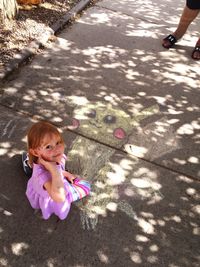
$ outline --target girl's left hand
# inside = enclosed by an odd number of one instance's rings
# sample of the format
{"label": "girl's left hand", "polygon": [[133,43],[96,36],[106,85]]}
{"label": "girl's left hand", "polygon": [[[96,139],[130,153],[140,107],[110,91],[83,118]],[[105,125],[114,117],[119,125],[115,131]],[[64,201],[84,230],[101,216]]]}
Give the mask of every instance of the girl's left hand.
{"label": "girl's left hand", "polygon": [[63,171],[63,176],[67,178],[69,182],[73,184],[73,180],[77,177],[76,176],[72,174],[67,171]]}

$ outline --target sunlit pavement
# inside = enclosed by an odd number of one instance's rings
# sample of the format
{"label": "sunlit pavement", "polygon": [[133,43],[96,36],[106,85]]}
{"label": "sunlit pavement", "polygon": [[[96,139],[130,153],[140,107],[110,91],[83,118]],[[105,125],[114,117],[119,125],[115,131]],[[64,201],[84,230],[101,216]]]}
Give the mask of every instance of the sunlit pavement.
{"label": "sunlit pavement", "polygon": [[[132,266],[151,267],[196,267],[200,265],[199,250],[200,239],[199,150],[199,91],[200,85],[199,62],[191,60],[190,55],[198,35],[199,18],[193,23],[184,37],[173,49],[165,50],[161,45],[161,39],[175,28],[185,1],[135,1],[131,0],[111,1],[104,0],[86,10],[77,22],[63,30],[54,43],[49,43],[47,48],[37,55],[32,62],[13,74],[4,85],[1,91],[0,122],[1,152],[0,207],[1,214],[0,225],[0,266],[68,266],[72,267],[105,266],[127,267]],[[39,212],[33,212],[25,196],[27,179],[23,172],[21,164],[21,152],[26,150],[26,131],[33,121],[41,118],[51,120],[62,130],[67,145],[68,163],[67,168],[92,182],[92,194],[86,203],[77,203],[72,206],[71,213],[65,221],[59,221],[53,216],[47,221],[42,220]]]}

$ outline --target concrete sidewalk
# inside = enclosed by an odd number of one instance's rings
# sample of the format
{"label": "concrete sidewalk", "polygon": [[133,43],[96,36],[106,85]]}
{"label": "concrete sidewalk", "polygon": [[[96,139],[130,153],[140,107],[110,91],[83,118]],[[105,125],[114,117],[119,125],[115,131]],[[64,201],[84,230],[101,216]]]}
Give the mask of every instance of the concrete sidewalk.
{"label": "concrete sidewalk", "polygon": [[[199,33],[198,28],[199,18],[193,23],[184,37],[173,49],[165,50],[161,45],[161,39],[175,28],[185,1],[134,1],[128,0],[111,2],[104,0],[87,9],[73,25],[63,30],[54,43],[50,43],[47,48],[35,57],[33,61],[11,75],[1,88],[0,109],[1,138],[0,205],[1,216],[0,227],[1,236],[0,247],[0,266],[65,266],[76,267],[80,266],[155,267],[196,267],[200,265],[199,245],[200,237],[199,154],[199,92],[200,84],[199,63],[192,60],[190,55]],[[92,185],[92,194],[86,205],[79,203],[74,204],[68,218],[64,221],[59,221],[53,216],[47,221],[42,220],[39,212],[35,213],[31,208],[25,197],[26,179],[21,166],[21,152],[26,149],[25,137],[27,128],[34,120],[45,118],[57,124],[63,132],[67,147],[66,151],[69,159],[67,169],[89,179]]]}

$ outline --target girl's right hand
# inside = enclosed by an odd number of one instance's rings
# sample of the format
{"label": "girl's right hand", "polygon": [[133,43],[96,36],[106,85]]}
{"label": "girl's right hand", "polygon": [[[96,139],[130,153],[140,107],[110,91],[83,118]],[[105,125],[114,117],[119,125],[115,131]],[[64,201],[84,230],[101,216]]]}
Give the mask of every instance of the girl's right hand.
{"label": "girl's right hand", "polygon": [[66,177],[69,182],[73,184],[74,178],[75,180],[77,176],[72,174],[67,171],[62,171],[64,177]]}
{"label": "girl's right hand", "polygon": [[50,172],[54,171],[56,169],[57,163],[55,162],[51,162],[44,160],[41,156],[38,160],[38,163],[42,165]]}
{"label": "girl's right hand", "polygon": [[66,191],[64,187],[63,178],[63,176],[61,166],[58,166],[56,162],[51,162],[47,161],[42,158],[39,158],[38,163],[44,166],[47,171],[49,171],[52,179],[47,181],[44,185],[45,188],[49,194],[52,199],[57,202],[62,202],[65,200],[66,196]]}

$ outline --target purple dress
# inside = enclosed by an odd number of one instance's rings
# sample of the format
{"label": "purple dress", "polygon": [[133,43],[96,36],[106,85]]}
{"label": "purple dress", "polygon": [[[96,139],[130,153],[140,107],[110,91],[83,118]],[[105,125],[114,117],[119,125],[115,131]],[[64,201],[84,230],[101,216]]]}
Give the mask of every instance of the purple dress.
{"label": "purple dress", "polygon": [[[42,165],[38,164],[33,164],[33,172],[31,177],[28,182],[27,187],[26,194],[29,201],[33,209],[41,209],[42,214],[44,219],[48,219],[52,214],[56,215],[62,220],[66,218],[70,210],[71,202],[78,200],[84,197],[89,194],[90,190],[90,185],[87,181],[77,178],[75,179],[73,184],[69,183],[67,179],[63,176],[64,187],[66,191],[66,198],[64,202],[56,202],[51,198],[46,190],[45,191],[44,185],[47,181],[51,180],[51,175]],[[60,163],[62,164],[57,165],[57,169],[64,170],[64,163]],[[63,155],[63,159],[65,160],[67,156]]]}

